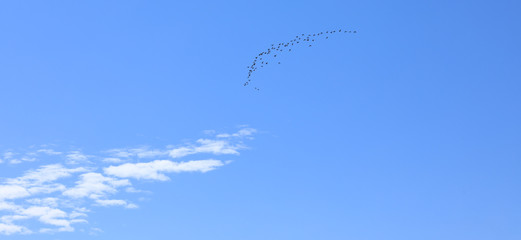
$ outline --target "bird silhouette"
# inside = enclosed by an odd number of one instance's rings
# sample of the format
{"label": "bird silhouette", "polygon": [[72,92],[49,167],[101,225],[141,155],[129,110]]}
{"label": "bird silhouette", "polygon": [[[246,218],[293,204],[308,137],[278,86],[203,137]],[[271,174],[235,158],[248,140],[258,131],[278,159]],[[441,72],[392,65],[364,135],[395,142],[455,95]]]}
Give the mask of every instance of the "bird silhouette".
{"label": "bird silhouette", "polygon": [[[251,65],[247,66],[248,72],[247,81],[242,86],[248,86],[251,82],[255,72],[259,69],[259,64],[262,69],[266,65],[268,65],[268,58],[274,58],[278,56],[278,54],[272,54],[272,51],[284,52],[283,49],[289,47],[287,51],[291,52],[293,47],[299,46],[302,41],[310,43],[311,42],[316,42],[321,39],[329,39],[329,35],[331,35],[334,33],[342,33],[342,29],[334,30],[322,32],[314,33],[310,33],[306,34],[304,33],[295,36],[295,38],[287,42],[273,43],[270,48],[268,48],[264,51],[260,52],[254,59]],[[343,33],[357,33],[357,30],[344,30]],[[253,88],[258,91],[261,90],[257,87]],[[312,44],[308,44],[307,43],[308,47],[312,47]],[[277,64],[281,64],[281,62],[277,60]],[[320,36],[326,34],[323,38]],[[265,59],[263,62],[263,58]],[[259,61],[260,63],[256,62]]]}

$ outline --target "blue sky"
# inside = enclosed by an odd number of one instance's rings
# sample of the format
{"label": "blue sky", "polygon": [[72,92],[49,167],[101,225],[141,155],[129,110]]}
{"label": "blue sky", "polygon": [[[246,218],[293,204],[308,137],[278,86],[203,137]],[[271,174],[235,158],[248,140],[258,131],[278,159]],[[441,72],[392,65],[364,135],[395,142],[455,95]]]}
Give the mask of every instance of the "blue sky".
{"label": "blue sky", "polygon": [[[176,2],[172,1],[2,1],[0,9],[0,239],[448,239],[521,239],[521,206],[521,132],[520,15],[521,5],[515,1],[371,1],[229,1],[225,2],[205,1]],[[251,86],[243,87],[252,59],[273,43],[288,41],[298,34],[341,29],[358,30],[357,35],[344,35],[318,42],[311,48],[297,48],[290,54],[281,55],[281,65],[267,67],[254,75]]]}

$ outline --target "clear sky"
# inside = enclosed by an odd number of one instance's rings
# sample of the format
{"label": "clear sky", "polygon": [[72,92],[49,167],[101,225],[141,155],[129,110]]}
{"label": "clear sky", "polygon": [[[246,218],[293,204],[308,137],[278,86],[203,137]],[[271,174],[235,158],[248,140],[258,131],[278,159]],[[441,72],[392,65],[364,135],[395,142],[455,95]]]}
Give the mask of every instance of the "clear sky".
{"label": "clear sky", "polygon": [[[263,1],[1,1],[0,13],[0,239],[261,239],[355,239],[360,240],[521,239],[521,46],[521,4],[517,1]],[[264,68],[253,76],[251,85],[242,87],[253,58],[273,43],[288,41],[298,34],[340,29],[357,30],[358,34],[340,35],[280,56],[281,64]]]}

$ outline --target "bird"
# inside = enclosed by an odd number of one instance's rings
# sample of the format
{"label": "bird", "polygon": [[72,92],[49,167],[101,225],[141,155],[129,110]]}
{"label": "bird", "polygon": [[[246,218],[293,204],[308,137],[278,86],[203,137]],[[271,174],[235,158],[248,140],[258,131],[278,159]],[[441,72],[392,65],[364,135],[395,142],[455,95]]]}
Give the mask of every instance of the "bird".
{"label": "bird", "polygon": [[[251,83],[255,72],[261,68],[268,65],[268,58],[272,57],[274,58],[280,55],[274,51],[284,52],[283,49],[287,48],[288,51],[291,52],[293,47],[299,45],[301,41],[308,42],[308,47],[314,46],[309,42],[320,42],[321,38],[317,38],[321,35],[326,34],[325,39],[329,39],[329,36],[332,36],[333,33],[342,33],[342,29],[337,30],[333,30],[324,32],[305,34],[296,35],[294,39],[291,39],[287,42],[272,43],[270,47],[266,50],[259,53],[254,59],[250,66],[247,66],[248,72],[247,81],[242,85],[247,86]],[[357,31],[345,30],[344,29],[343,33],[357,33]],[[281,62],[277,60],[276,64],[281,64]],[[254,87],[255,90],[261,90],[257,87]]]}

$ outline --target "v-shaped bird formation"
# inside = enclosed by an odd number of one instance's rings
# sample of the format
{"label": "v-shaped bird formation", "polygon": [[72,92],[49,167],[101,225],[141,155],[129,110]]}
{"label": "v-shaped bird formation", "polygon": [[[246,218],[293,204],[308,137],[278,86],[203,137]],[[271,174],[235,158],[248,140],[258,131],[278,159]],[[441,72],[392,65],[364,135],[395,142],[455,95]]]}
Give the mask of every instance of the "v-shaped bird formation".
{"label": "v-shaped bird formation", "polygon": [[[312,47],[315,43],[315,40],[324,39],[329,39],[330,36],[341,34],[355,34],[358,32],[354,30],[345,30],[340,29],[336,30],[328,31],[318,33],[308,34],[301,34],[296,36],[288,42],[284,42],[276,44],[271,44],[271,47],[257,55],[250,66],[247,66],[248,70],[248,74],[247,81],[242,85],[247,86],[251,83],[253,74],[262,68],[269,65],[270,61],[272,64],[281,64],[281,62],[277,60],[277,56],[284,52],[291,52],[294,48],[302,46]],[[255,90],[259,91],[261,89],[254,87]]]}

